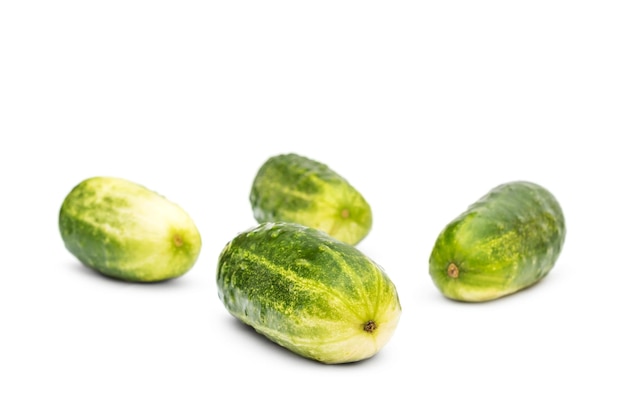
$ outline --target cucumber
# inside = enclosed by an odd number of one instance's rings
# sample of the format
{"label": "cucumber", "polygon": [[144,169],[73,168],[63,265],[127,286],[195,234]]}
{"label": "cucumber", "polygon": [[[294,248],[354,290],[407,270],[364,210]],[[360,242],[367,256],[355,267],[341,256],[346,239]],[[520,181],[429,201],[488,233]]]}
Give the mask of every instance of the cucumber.
{"label": "cucumber", "polygon": [[254,217],[258,223],[271,222],[290,222],[297,223],[321,230],[335,238],[348,244],[356,245],[370,232],[372,225],[372,210],[365,198],[344,178],[324,164],[296,154],[290,153],[271,157],[262,165],[255,176],[249,197]]}
{"label": "cucumber", "polygon": [[218,295],[230,314],[274,342],[303,357],[323,363],[334,364],[359,361],[373,356],[389,341],[399,321],[401,308],[396,288],[383,269],[353,246],[335,239],[320,230],[293,223],[264,223],[238,235],[225,246],[219,257],[217,275]]}
{"label": "cucumber", "polygon": [[92,177],[81,182],[71,190],[62,203],[59,215],[59,229],[66,248],[79,260],[89,267],[107,276],[127,281],[152,282],[176,278],[187,272],[196,261],[202,246],[200,234],[190,216],[179,206],[153,191],[125,179],[110,177]]}
{"label": "cucumber", "polygon": [[429,259],[429,271],[434,283],[444,296],[460,301],[477,302],[492,300],[511,294],[535,284],[546,276],[554,266],[562,250],[566,233],[564,214],[558,201],[548,190],[537,184],[525,181],[514,181],[497,186],[473,204],[445,227],[437,237]]}

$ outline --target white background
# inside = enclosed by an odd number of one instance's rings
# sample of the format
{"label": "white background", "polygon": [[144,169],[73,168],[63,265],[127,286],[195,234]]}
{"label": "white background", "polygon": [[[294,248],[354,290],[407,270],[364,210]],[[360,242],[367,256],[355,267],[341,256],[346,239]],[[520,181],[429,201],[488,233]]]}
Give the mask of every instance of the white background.
{"label": "white background", "polygon": [[[624,150],[626,97],[626,10],[621,1],[424,1],[420,2],[324,1],[6,1],[0,4],[0,164],[2,237],[0,241],[0,415],[62,415],[352,414],[497,415],[581,414],[623,415],[626,363],[624,333],[626,274],[624,267]],[[383,267],[397,286],[404,312],[393,338],[376,357],[356,364],[331,366],[304,360],[262,338],[230,317],[216,295],[215,272],[219,251],[233,236],[255,224],[247,197],[256,171],[269,156],[292,151],[328,164],[361,191],[374,209],[374,227],[359,248]],[[550,189],[565,209],[568,232],[561,257],[545,281],[513,296],[483,304],[461,304],[443,299],[428,276],[428,258],[435,238],[446,223],[497,184],[517,179],[532,180]],[[200,260],[184,277],[162,284],[131,284],[107,279],[85,269],[64,247],[57,228],[58,211],[65,195],[81,180],[98,175],[118,175],[142,184],[178,203],[193,217],[203,237]]]}

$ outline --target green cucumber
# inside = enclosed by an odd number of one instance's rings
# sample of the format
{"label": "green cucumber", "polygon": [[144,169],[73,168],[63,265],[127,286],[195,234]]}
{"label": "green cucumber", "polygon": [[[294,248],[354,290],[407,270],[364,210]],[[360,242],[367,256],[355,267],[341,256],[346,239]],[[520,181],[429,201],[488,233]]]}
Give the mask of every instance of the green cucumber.
{"label": "green cucumber", "polygon": [[460,301],[477,302],[492,300],[511,294],[535,284],[546,276],[554,266],[562,250],[566,233],[564,214],[558,201],[548,190],[534,183],[523,181],[517,181],[502,184],[494,188],[447,225],[437,237],[429,259],[429,271],[435,285],[446,297]]}
{"label": "green cucumber", "polygon": [[63,201],[59,215],[59,229],[66,248],[81,262],[105,275],[122,280],[144,282],[155,282],[179,277],[188,271],[195,263],[201,248],[201,237],[191,217],[179,206],[153,191],[125,179],[110,177],[93,177],[83,181],[73,188]]}
{"label": "green cucumber", "polygon": [[294,223],[264,223],[238,235],[225,246],[219,257],[217,275],[218,295],[230,314],[276,343],[301,356],[324,363],[333,364],[359,361],[373,356],[389,341],[399,321],[401,308],[395,286],[383,270],[355,247],[335,239],[322,231]]}
{"label": "green cucumber", "polygon": [[295,154],[291,153],[278,155],[270,158],[259,169],[253,183],[249,197],[254,216],[258,223],[269,222],[290,222],[297,223],[321,230],[335,238],[348,244],[355,245],[363,239],[370,232],[372,225],[372,214],[371,207],[362,195],[344,178],[323,163]]}

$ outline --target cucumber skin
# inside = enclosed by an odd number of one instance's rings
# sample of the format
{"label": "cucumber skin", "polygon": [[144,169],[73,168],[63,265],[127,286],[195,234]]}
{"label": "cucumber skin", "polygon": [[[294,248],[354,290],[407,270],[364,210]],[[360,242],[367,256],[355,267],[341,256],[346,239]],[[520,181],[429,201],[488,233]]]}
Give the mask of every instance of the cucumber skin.
{"label": "cucumber skin", "polygon": [[[218,295],[230,314],[274,342],[303,357],[328,364],[336,364],[363,360],[376,354],[389,340],[394,332],[401,314],[401,307],[395,286],[382,269],[354,247],[339,241],[316,229],[293,223],[264,223],[237,236],[225,246],[219,257],[217,276]],[[364,329],[368,322],[375,322],[376,328],[372,333]]]}
{"label": "cucumber skin", "polygon": [[271,157],[262,165],[255,177],[249,197],[254,217],[258,223],[271,222],[292,222],[319,229],[339,240],[354,246],[368,235],[372,227],[372,210],[365,198],[343,177],[323,163],[292,153]]}
{"label": "cucumber skin", "polygon": [[64,200],[59,213],[59,229],[66,248],[85,265],[107,276],[122,280],[141,282],[156,282],[180,277],[194,265],[199,255],[202,243],[199,231],[188,214],[177,205],[164,197],[142,186],[121,178],[107,177],[92,177],[83,181],[73,188]]}
{"label": "cucumber skin", "polygon": [[[514,181],[497,186],[473,204],[464,212],[448,224],[437,238],[429,260],[429,272],[435,284],[445,297],[461,301],[478,302],[492,300],[511,294],[535,284],[546,276],[554,266],[562,250],[566,233],[565,218],[560,204],[548,190],[534,183],[525,181]],[[448,270],[451,264],[457,265],[458,277],[449,277]]]}

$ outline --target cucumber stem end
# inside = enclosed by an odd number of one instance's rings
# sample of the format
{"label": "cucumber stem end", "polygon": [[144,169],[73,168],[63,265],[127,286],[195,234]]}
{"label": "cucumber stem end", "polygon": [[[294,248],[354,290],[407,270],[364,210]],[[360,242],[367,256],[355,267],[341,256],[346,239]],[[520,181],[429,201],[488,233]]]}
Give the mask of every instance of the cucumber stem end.
{"label": "cucumber stem end", "polygon": [[457,265],[453,263],[450,263],[448,266],[447,271],[447,275],[450,277],[455,279],[459,277],[459,270]]}
{"label": "cucumber stem end", "polygon": [[375,321],[371,320],[368,320],[363,326],[364,331],[369,332],[367,333],[372,333],[376,330],[377,326]]}

